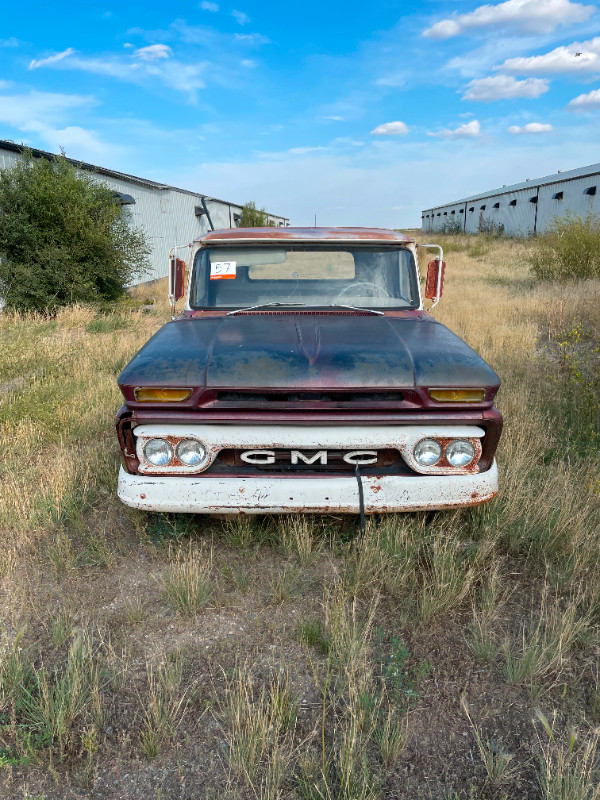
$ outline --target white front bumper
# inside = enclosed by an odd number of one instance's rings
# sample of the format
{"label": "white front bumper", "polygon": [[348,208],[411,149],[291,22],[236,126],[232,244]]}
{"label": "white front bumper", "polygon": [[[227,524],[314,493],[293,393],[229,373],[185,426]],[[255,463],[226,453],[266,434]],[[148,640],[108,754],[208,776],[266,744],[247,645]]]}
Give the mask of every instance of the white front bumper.
{"label": "white front bumper", "polygon": [[[118,495],[125,504],[146,511],[201,513],[315,513],[324,512],[359,513],[358,481],[354,476],[334,477],[250,477],[246,478],[130,475],[121,467],[118,484]],[[371,513],[448,509],[481,504],[492,498],[498,490],[498,473],[495,460],[488,472],[464,475],[427,475],[362,477],[365,511]]]}

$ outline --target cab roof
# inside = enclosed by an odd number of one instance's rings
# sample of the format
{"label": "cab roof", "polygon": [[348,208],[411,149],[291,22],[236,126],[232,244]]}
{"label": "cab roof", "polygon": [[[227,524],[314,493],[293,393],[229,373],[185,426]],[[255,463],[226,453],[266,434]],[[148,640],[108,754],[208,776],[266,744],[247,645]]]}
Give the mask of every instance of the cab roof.
{"label": "cab roof", "polygon": [[325,228],[261,227],[259,228],[239,228],[215,230],[205,234],[194,241],[204,245],[224,243],[277,242],[294,242],[317,243],[339,242],[393,244],[412,243],[415,239],[388,229],[343,227]]}

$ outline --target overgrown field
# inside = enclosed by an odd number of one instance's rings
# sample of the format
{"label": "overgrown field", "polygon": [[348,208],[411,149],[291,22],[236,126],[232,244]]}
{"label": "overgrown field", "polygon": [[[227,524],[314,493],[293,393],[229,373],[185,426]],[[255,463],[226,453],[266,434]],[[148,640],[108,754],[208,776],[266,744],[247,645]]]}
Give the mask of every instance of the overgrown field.
{"label": "overgrown field", "polygon": [[0,798],[170,799],[175,798],[296,798],[300,800],[364,800],[368,798],[589,800],[599,797],[600,653],[600,283],[591,281],[560,285],[534,282],[525,263],[527,243],[449,238],[446,292],[435,314],[480,352],[504,379],[498,400],[506,425],[500,449],[501,493],[487,506],[458,512],[397,515],[370,519],[365,539],[356,539],[356,519],[335,516],[220,520],[138,513],[121,505],[114,495],[119,456],[112,421],[120,400],[114,376],[169,313],[160,301],[150,313],[126,304],[107,315],[76,306],[53,318],[0,316],[0,603]]}

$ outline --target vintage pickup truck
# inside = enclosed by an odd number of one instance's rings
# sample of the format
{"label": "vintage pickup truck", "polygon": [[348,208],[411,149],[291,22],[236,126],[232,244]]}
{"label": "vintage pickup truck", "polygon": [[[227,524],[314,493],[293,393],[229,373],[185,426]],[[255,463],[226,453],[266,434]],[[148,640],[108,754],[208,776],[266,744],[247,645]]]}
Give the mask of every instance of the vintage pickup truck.
{"label": "vintage pickup truck", "polygon": [[[435,304],[441,296],[444,266],[442,253],[429,263],[425,293],[421,289],[414,240],[390,230],[347,228],[258,228],[211,231],[191,245],[191,268],[185,310],[155,334],[124,369],[118,381],[126,402],[117,415],[117,430],[123,456],[118,485],[119,498],[129,506],[154,511],[206,513],[359,512],[373,513],[455,508],[480,504],[494,497],[498,484],[495,455],[503,420],[494,403],[500,379],[474,351],[424,309],[423,294]],[[183,295],[183,260],[171,259],[170,294],[173,302]]]}

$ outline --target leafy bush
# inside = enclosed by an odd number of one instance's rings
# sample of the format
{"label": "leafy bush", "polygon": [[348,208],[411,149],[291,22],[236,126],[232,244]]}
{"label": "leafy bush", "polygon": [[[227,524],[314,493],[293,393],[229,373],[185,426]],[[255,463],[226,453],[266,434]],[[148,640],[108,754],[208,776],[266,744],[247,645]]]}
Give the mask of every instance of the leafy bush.
{"label": "leafy bush", "polygon": [[584,217],[569,214],[555,219],[546,233],[538,237],[529,256],[529,261],[534,275],[539,279],[564,281],[574,279],[600,278],[600,216],[590,213]]}
{"label": "leafy bush", "polygon": [[243,205],[242,210],[239,227],[243,228],[258,227],[269,227],[272,223],[265,209],[257,209],[256,205],[254,201],[249,201]]}
{"label": "leafy bush", "polygon": [[454,219],[450,219],[446,220],[440,230],[441,233],[449,235],[455,235],[464,233],[463,226],[463,222],[459,217]]}
{"label": "leafy bush", "polygon": [[478,223],[478,233],[496,237],[500,237],[504,235],[505,231],[504,225],[502,223],[498,223],[491,217],[485,217],[481,211]]}
{"label": "leafy bush", "polygon": [[50,160],[44,158],[34,159],[26,150],[13,167],[0,173],[0,294],[8,307],[22,310],[53,311],[64,305],[116,299],[123,295],[125,287],[146,268],[149,249],[142,231],[132,228],[113,192],[88,174],[82,174],[62,155]]}

